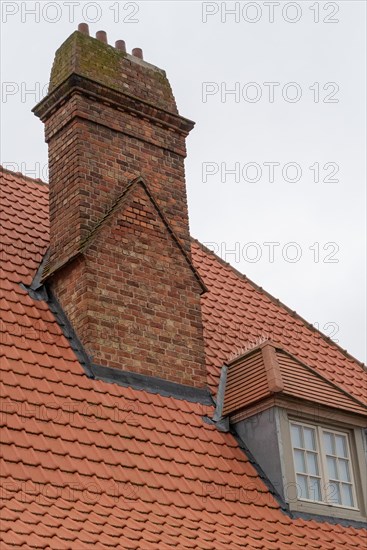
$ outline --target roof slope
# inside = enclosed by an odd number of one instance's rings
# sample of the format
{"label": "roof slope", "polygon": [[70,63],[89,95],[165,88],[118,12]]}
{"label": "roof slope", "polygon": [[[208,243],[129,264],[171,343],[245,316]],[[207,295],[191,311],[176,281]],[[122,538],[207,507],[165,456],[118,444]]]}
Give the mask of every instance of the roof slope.
{"label": "roof slope", "polygon": [[5,271],[5,276],[11,280],[30,284],[35,273],[49,244],[48,195],[48,185],[35,181],[20,174],[16,174],[0,168],[1,183],[0,188],[0,239],[1,269]]}
{"label": "roof slope", "polygon": [[[205,549],[322,549],[362,548],[367,544],[366,530],[299,519],[293,520],[284,514],[248,459],[230,434],[222,433],[203,421],[202,416],[213,412],[202,405],[139,391],[87,378],[45,302],[33,300],[19,283],[31,281],[37,263],[46,249],[47,203],[47,187],[7,172],[0,183],[8,196],[13,193],[21,207],[11,200],[5,202],[8,236],[5,267],[1,279],[2,338],[1,377],[1,409],[2,457],[0,466],[1,508],[1,532],[2,548],[21,548],[84,549],[89,548],[160,549],[176,548]],[[27,250],[29,235],[36,239],[33,254]]]}
{"label": "roof slope", "polygon": [[304,363],[318,371],[330,380],[361,400],[367,403],[367,373],[362,364],[292,311],[207,249],[196,240],[192,246],[193,260],[209,291],[202,298],[202,310],[206,348],[208,382],[214,393],[217,389],[221,367],[233,357],[256,345],[260,339],[272,339]]}

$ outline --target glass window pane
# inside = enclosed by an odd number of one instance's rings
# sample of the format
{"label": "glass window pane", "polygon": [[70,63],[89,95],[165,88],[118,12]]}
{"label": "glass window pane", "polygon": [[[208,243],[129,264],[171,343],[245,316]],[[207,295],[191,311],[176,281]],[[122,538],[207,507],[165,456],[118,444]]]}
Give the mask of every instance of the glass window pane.
{"label": "glass window pane", "polygon": [[337,470],[336,459],[332,457],[327,457],[327,461],[329,477],[330,478],[334,480],[336,480],[338,479]]}
{"label": "glass window pane", "polygon": [[341,497],[339,483],[335,482],[329,482],[327,485],[326,490],[327,500],[332,504],[341,504]]}
{"label": "glass window pane", "polygon": [[352,493],[352,489],[351,485],[343,484],[341,484],[342,488],[342,504],[344,505],[353,507],[354,505],[353,497]]}
{"label": "glass window pane", "polygon": [[312,475],[319,475],[318,462],[316,453],[313,453],[307,452],[307,463],[308,473]]}
{"label": "glass window pane", "polygon": [[292,437],[292,441],[293,447],[303,447],[302,443],[301,434],[301,427],[297,425],[292,425],[291,430]]}
{"label": "glass window pane", "polygon": [[295,468],[297,472],[307,473],[306,472],[306,467],[305,462],[304,451],[299,450],[295,450],[294,452],[295,460]]}
{"label": "glass window pane", "polygon": [[297,475],[297,486],[298,498],[309,499],[309,493],[307,485],[307,476]]}
{"label": "glass window pane", "polygon": [[336,455],[340,457],[347,457],[347,450],[346,437],[341,435],[336,435],[335,437],[336,451]]}
{"label": "glass window pane", "polygon": [[339,475],[340,480],[344,481],[349,482],[351,481],[350,476],[349,462],[348,461],[343,459],[339,459],[338,467]]}
{"label": "glass window pane", "polygon": [[305,448],[310,450],[314,450],[316,449],[315,444],[315,434],[313,429],[304,427],[304,436]]}
{"label": "glass window pane", "polygon": [[333,434],[329,432],[324,432],[324,441],[325,449],[327,454],[335,454],[334,451],[334,434]]}
{"label": "glass window pane", "polygon": [[310,498],[313,500],[318,501],[322,501],[321,489],[320,484],[320,480],[316,478],[310,477],[309,480],[310,494]]}

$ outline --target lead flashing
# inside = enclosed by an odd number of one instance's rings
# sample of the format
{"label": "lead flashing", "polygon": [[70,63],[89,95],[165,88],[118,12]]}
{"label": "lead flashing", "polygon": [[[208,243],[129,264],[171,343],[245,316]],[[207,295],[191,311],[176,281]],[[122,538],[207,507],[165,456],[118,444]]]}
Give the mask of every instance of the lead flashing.
{"label": "lead flashing", "polygon": [[169,397],[211,406],[215,405],[208,389],[193,388],[193,387],[173,382],[163,379],[140,374],[129,371],[124,371],[109,367],[98,365],[93,365],[92,370],[94,377],[98,380],[110,383],[115,383],[121,386],[130,387],[134,389]]}
{"label": "lead flashing", "polygon": [[367,522],[331,516],[326,515],[314,514],[302,512],[296,512],[294,511],[289,514],[292,519],[296,519],[298,518],[303,519],[307,521],[313,520],[319,522],[325,522],[337,525],[342,525],[348,527],[352,527],[358,529],[367,529]]}
{"label": "lead flashing", "polygon": [[[222,428],[223,419],[224,420],[222,415],[224,403],[225,392],[227,379],[228,366],[224,364],[221,370],[219,385],[217,394],[216,399],[216,407],[213,418],[213,421],[218,424],[219,429],[219,423]],[[227,417],[226,428],[228,423],[229,422]]]}

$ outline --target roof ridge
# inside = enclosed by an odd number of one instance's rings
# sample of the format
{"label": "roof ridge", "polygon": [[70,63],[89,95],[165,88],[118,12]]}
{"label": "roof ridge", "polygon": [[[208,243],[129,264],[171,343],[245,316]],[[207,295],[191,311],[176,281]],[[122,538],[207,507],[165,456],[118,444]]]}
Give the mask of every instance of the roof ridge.
{"label": "roof ridge", "polygon": [[20,177],[32,183],[45,187],[49,188],[49,184],[41,179],[39,178],[33,178],[24,174],[21,172],[17,172],[10,170],[2,165],[1,163],[0,166],[0,170],[13,176]]}
{"label": "roof ridge", "polygon": [[272,342],[268,341],[260,347],[261,350],[265,372],[268,388],[271,393],[282,393],[285,388],[284,382],[281,370],[276,353],[276,348]]}
{"label": "roof ridge", "polygon": [[295,311],[290,308],[280,300],[271,294],[262,287],[258,285],[244,274],[242,273],[229,263],[224,260],[214,252],[208,248],[196,238],[191,237],[192,242],[196,243],[204,252],[213,256],[222,265],[231,269],[234,274],[241,279],[248,282],[257,290],[269,298],[272,302],[286,310],[293,317],[301,321],[309,329],[322,337],[326,342],[339,351],[348,359],[352,360],[360,366],[365,373],[367,369],[367,365],[353,356],[345,349],[344,349]]}

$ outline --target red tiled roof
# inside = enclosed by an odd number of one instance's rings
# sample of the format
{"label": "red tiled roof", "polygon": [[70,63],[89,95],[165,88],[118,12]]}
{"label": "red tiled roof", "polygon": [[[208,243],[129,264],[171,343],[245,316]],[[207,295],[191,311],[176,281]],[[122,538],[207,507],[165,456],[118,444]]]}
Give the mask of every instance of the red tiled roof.
{"label": "red tiled roof", "polygon": [[367,403],[367,389],[366,372],[363,365],[304,320],[232,267],[220,259],[195,240],[192,247],[193,260],[209,291],[202,298],[202,310],[206,348],[208,382],[213,392],[217,390],[221,366],[244,349],[255,346],[259,338],[273,339],[304,363],[318,371],[356,397]]}
{"label": "red tiled roof", "polygon": [[49,243],[48,196],[48,185],[37,182],[20,174],[14,174],[5,170],[1,169],[0,203],[1,207],[0,214],[1,238],[0,242],[1,262],[1,268],[8,279],[16,282],[20,281],[26,284],[30,284],[34,274],[40,263]]}
{"label": "red tiled roof", "polygon": [[222,414],[226,415],[253,404],[273,395],[283,395],[352,413],[367,416],[367,406],[362,402],[325,378],[322,374],[302,363],[281,348],[277,347],[270,340],[265,342],[244,354],[229,364],[227,373]]}
{"label": "red tiled roof", "polygon": [[[224,548],[275,549],[348,549],[365,547],[367,541],[366,530],[291,518],[283,512],[232,435],[220,432],[201,418],[212,415],[211,407],[94,380],[87,377],[45,302],[32,299],[20,283],[29,284],[47,245],[47,187],[14,174],[4,172],[1,179],[3,214],[7,235],[2,256],[4,267],[1,278],[2,341],[1,374],[1,401],[2,457],[0,466],[1,548],[30,548],[75,549],[94,548],[153,549],[184,548],[208,550]],[[196,265],[213,288],[213,273],[226,273],[228,269],[208,255],[200,252],[201,265],[196,252]],[[220,355],[214,346],[210,368],[212,384],[216,378]],[[211,331],[217,307],[206,319]],[[218,286],[224,285],[220,274]]]}

